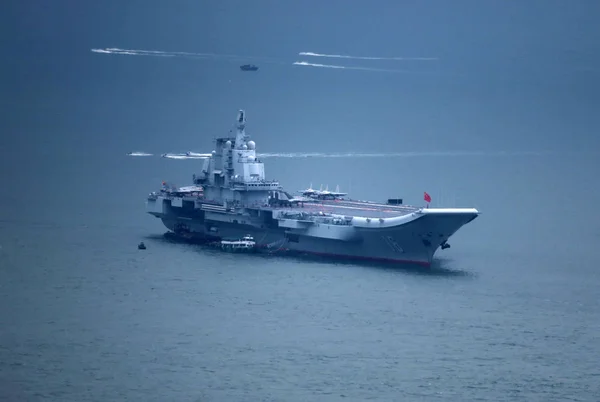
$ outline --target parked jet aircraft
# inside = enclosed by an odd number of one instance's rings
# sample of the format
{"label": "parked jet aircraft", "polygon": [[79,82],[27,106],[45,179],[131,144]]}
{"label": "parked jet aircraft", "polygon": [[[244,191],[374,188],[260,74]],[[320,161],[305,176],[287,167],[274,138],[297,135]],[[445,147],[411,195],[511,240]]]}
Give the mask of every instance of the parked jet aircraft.
{"label": "parked jet aircraft", "polygon": [[339,186],[337,186],[335,192],[329,191],[327,186],[325,190],[322,190],[322,184],[320,190],[312,189],[312,182],[308,189],[299,191],[303,196],[308,197],[315,199],[338,199],[347,195],[347,193],[339,192]]}
{"label": "parked jet aircraft", "polygon": [[310,185],[308,189],[304,190],[301,190],[298,192],[304,196],[308,196],[309,197],[315,195],[320,192],[318,190],[312,189],[312,183],[310,183]]}
{"label": "parked jet aircraft", "polygon": [[328,186],[327,185],[326,190],[322,191],[318,191],[317,198],[322,199],[337,199],[343,197],[347,195],[347,193],[339,192],[339,186],[340,185],[336,186],[336,191],[334,192],[328,190]]}

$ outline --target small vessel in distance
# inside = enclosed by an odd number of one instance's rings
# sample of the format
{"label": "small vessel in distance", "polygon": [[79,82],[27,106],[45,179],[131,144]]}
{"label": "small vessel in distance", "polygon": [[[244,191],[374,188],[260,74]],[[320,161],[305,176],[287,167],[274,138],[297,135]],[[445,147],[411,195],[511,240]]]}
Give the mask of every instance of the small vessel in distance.
{"label": "small vessel in distance", "polygon": [[256,65],[250,64],[244,64],[246,65],[241,65],[240,68],[243,71],[256,71],[259,69]]}
{"label": "small vessel in distance", "polygon": [[221,246],[222,250],[226,251],[237,252],[251,252],[255,250],[255,242],[253,237],[248,234],[240,239],[232,240],[221,240]]}

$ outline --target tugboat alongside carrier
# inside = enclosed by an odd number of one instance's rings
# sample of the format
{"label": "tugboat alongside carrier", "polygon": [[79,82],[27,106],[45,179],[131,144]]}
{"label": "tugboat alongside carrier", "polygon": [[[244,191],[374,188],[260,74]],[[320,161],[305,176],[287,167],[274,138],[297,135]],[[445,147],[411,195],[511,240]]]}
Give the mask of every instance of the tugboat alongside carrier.
{"label": "tugboat alongside carrier", "polygon": [[230,240],[221,240],[220,245],[222,250],[229,252],[241,252],[248,253],[256,251],[254,238],[250,235],[246,235],[240,239]]}
{"label": "tugboat alongside carrier", "polygon": [[[381,203],[343,198],[346,194],[322,191],[316,196],[292,196],[276,181],[265,179],[265,165],[256,156],[256,144],[246,133],[246,113],[240,109],[236,120],[237,131],[235,136],[217,138],[215,150],[205,156],[199,172],[193,175],[193,185],[176,189],[163,185],[162,191],[150,193],[146,202],[147,212],[159,219],[171,232],[172,236],[199,243],[222,242],[221,246],[247,250],[250,244],[261,251],[316,255],[336,258],[411,263],[429,266],[437,250],[449,248],[448,239],[462,227],[478,217],[479,211],[474,208],[426,208],[395,203]],[[225,238],[239,238],[233,244]],[[244,240],[246,234],[253,239]]]}

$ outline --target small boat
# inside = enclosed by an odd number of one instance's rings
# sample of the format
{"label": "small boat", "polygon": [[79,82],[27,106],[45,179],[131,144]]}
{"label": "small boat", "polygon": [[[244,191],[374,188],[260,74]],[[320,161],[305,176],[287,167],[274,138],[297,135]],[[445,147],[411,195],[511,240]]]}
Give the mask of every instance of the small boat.
{"label": "small boat", "polygon": [[255,251],[255,243],[254,238],[250,235],[246,235],[240,239],[234,240],[221,240],[221,249],[225,251],[236,252],[251,252]]}
{"label": "small boat", "polygon": [[145,244],[143,243],[145,242],[140,242],[138,245],[138,249],[143,250],[147,249],[146,248]]}
{"label": "small boat", "polygon": [[247,64],[245,65],[241,65],[240,68],[243,71],[257,71],[258,69],[259,68],[255,65],[251,64]]}

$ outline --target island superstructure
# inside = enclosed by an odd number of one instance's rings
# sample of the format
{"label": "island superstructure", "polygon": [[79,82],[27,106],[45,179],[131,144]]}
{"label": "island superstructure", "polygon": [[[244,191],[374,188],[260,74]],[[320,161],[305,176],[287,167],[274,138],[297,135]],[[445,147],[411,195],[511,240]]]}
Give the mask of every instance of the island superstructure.
{"label": "island superstructure", "polygon": [[271,252],[310,254],[350,259],[413,263],[429,266],[437,250],[449,247],[448,240],[456,231],[480,215],[476,208],[424,208],[393,203],[382,203],[344,199],[342,193],[308,189],[297,197],[284,190],[278,181],[266,179],[264,163],[256,156],[256,144],[246,132],[246,112],[240,109],[236,119],[236,136],[217,138],[215,149],[203,157],[201,170],[193,175],[193,185],[179,188],[171,188],[164,182],[161,191],[151,192],[147,199],[147,212],[160,219],[172,235],[200,242],[219,241],[224,238],[253,236],[257,248]]}

